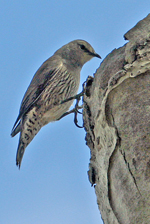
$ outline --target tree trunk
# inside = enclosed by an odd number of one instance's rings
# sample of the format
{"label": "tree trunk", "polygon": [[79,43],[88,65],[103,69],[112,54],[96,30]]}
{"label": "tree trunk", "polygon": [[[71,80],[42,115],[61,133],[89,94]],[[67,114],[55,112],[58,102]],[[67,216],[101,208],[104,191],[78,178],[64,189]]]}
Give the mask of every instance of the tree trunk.
{"label": "tree trunk", "polygon": [[125,34],[125,39],[130,41],[119,49],[114,49],[104,60],[94,76],[88,78],[84,98],[84,106],[83,113],[84,125],[86,132],[86,141],[91,151],[91,156],[88,174],[91,184],[94,185],[97,197],[97,201],[103,220],[105,224],[150,224],[150,96],[150,13],[146,18],[142,20],[133,28]]}

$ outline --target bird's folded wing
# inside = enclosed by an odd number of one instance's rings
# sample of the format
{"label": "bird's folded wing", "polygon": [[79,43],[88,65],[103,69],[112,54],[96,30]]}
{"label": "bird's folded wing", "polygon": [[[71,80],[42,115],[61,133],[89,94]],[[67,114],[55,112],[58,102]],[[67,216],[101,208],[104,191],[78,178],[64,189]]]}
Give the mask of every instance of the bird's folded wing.
{"label": "bird's folded wing", "polygon": [[23,98],[20,109],[19,114],[12,129],[11,136],[14,136],[15,134],[15,130],[18,126],[18,122],[20,122],[20,118],[30,110],[30,109],[37,101],[48,84],[53,76],[61,69],[62,65],[62,63],[58,56],[52,56],[52,57],[45,61],[37,71],[34,76]]}

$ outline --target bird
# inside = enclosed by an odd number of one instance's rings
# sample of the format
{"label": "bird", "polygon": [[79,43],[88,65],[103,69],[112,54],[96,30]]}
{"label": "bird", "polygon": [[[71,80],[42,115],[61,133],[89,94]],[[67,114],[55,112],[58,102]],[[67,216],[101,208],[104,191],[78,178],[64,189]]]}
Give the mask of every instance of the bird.
{"label": "bird", "polygon": [[[28,87],[22,100],[18,116],[13,127],[11,133],[12,138],[17,134],[20,133],[19,141],[17,150],[16,159],[16,165],[20,168],[23,156],[26,148],[43,126],[44,126],[50,122],[56,121],[60,119],[64,113],[68,111],[74,100],[67,101],[67,99],[77,94],[79,86],[80,80],[80,72],[84,64],[94,57],[101,58],[100,54],[97,54],[91,45],[87,41],[78,39],[70,42],[59,49],[39,67],[32,79]],[[64,103],[60,103],[65,100],[66,100]]]}

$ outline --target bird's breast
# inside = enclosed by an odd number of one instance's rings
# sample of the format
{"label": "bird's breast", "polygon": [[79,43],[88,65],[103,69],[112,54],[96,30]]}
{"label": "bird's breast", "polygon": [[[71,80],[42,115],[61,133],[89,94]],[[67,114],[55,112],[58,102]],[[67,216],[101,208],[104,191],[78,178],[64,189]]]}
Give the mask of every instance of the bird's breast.
{"label": "bird's breast", "polygon": [[61,102],[71,97],[76,95],[79,87],[80,77],[80,73],[74,74],[66,70],[64,71],[60,71],[56,79],[50,80],[52,81],[47,87],[44,92],[42,96],[42,100],[41,101],[43,105],[41,107],[43,111],[42,121],[43,125],[45,125],[50,122],[58,120],[64,113],[68,111],[73,102],[73,100],[71,100],[67,102],[61,104]]}

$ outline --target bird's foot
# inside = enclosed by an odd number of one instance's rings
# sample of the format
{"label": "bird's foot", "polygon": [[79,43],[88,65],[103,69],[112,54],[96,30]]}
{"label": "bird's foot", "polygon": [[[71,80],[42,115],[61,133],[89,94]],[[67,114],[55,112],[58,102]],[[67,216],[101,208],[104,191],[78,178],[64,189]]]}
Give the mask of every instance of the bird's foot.
{"label": "bird's foot", "polygon": [[75,109],[74,107],[73,109],[69,111],[64,113],[58,120],[59,120],[65,116],[69,114],[74,113],[74,121],[75,125],[79,128],[83,128],[83,126],[79,126],[78,123],[77,115],[78,113],[82,114],[82,112],[78,111],[83,108],[83,106],[79,106],[79,103],[81,99],[81,97],[83,97],[85,90],[85,83],[87,82],[84,82],[82,86],[83,87],[82,92],[81,92],[78,94],[74,96],[69,98],[62,101],[61,104],[62,104],[71,100],[76,99]]}

